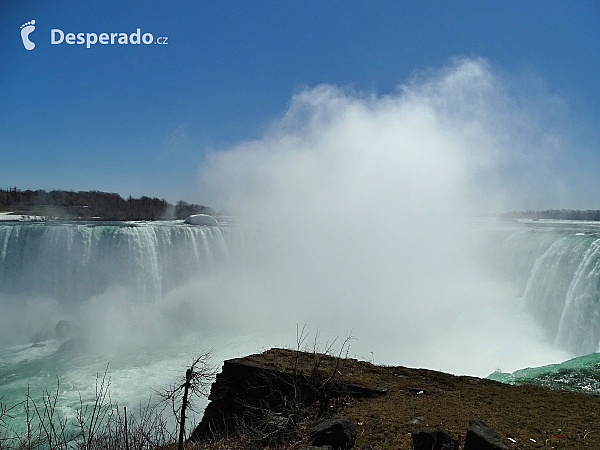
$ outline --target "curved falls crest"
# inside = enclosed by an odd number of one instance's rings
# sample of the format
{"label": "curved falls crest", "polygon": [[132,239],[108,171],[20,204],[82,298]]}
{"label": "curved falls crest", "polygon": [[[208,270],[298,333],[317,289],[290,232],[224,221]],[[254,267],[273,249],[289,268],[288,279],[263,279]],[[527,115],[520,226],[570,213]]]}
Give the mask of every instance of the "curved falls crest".
{"label": "curved falls crest", "polygon": [[64,303],[77,302],[103,292],[111,285],[121,285],[134,288],[144,299],[154,300],[193,276],[208,276],[228,255],[228,238],[232,233],[231,229],[215,227],[174,226],[170,224],[155,225],[126,223],[122,224],[107,223],[103,224],[42,224],[0,225],[0,292],[25,295],[48,295]]}
{"label": "curved falls crest", "polygon": [[537,225],[507,232],[500,238],[502,263],[516,282],[517,295],[522,297],[522,307],[533,315],[546,332],[548,337],[559,347],[579,355],[597,352],[600,341],[600,234],[592,228],[572,223],[568,224],[550,223],[545,226]]}
{"label": "curved falls crest", "polygon": [[[232,250],[242,234],[239,228],[186,226],[179,223],[166,222],[148,224],[134,223],[0,224],[0,303],[14,302],[20,299],[41,296],[50,297],[66,308],[104,292],[113,285],[123,285],[139,294],[136,301],[154,301],[188,280],[207,278],[221,270],[232,256]],[[553,223],[526,226],[514,224],[499,227],[492,235],[492,264],[514,283],[516,295],[522,298],[523,308],[534,316],[557,346],[580,355],[597,351],[600,340],[600,226]]]}

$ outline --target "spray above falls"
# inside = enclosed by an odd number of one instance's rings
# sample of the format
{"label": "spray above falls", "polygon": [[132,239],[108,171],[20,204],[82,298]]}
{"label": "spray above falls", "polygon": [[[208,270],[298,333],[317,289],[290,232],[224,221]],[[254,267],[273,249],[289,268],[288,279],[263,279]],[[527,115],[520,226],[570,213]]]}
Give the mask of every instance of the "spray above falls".
{"label": "spray above falls", "polygon": [[258,138],[211,152],[198,171],[201,190],[213,198],[209,202],[236,211],[245,227],[268,234],[244,283],[231,285],[231,295],[258,306],[252,316],[261,322],[309,323],[321,329],[335,328],[336,335],[349,332],[370,342],[358,356],[368,358],[370,350],[379,354],[379,361],[440,368],[457,372],[490,373],[496,366],[545,363],[526,359],[536,354],[558,358],[553,346],[529,314],[519,309],[510,284],[491,279],[479,263],[486,252],[472,239],[477,232],[472,218],[540,201],[551,201],[561,177],[548,175],[560,157],[563,141],[547,120],[546,109],[527,96],[525,90],[496,74],[491,66],[483,59],[457,59],[441,70],[421,72],[394,91],[381,96],[328,85],[302,89],[293,96],[286,111]]}

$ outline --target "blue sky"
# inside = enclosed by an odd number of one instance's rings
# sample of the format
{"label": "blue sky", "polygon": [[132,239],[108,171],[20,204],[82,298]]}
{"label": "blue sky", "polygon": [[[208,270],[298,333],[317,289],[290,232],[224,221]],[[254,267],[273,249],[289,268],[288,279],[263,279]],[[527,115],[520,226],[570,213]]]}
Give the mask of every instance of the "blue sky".
{"label": "blue sky", "polygon": [[[145,195],[207,203],[197,183],[206,152],[225,149],[241,141],[259,138],[287,109],[295,92],[325,83],[379,96],[391,93],[417,73],[446,66],[453,57],[485,58],[494,71],[507,80],[534,79],[539,96],[560,98],[565,110],[560,113],[570,136],[570,157],[565,160],[565,180],[595,179],[600,170],[600,1],[475,1],[445,2],[415,1],[289,1],[188,1],[166,2],[95,0],[28,1],[4,0],[0,3],[0,184],[4,187],[87,190],[94,189],[136,196]],[[168,45],[85,45],[51,44],[51,28],[73,33],[134,32],[138,29],[155,37],[168,37]],[[36,48],[30,51],[24,48],[19,27],[32,20],[37,21],[30,37]],[[576,207],[600,208],[600,183],[589,187],[590,198]]]}

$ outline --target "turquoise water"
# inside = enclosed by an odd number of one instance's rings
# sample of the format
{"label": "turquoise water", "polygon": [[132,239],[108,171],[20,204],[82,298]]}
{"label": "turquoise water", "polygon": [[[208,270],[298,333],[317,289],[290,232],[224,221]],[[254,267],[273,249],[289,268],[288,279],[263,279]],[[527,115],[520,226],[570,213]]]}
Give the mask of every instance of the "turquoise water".
{"label": "turquoise water", "polygon": [[[206,292],[220,288],[222,281],[219,275],[225,260],[234,252],[240,234],[233,227],[199,227],[173,222],[152,222],[0,223],[0,403],[7,407],[23,402],[28,392],[40,404],[45,391],[54,394],[58,388],[57,412],[72,425],[81,401],[85,404],[95,401],[96,377],[108,368],[111,400],[133,412],[155,395],[155,391],[168,386],[184,373],[186,364],[194,354],[215,347],[215,364],[242,351],[255,352],[257,347],[250,347],[245,329],[223,337],[218,323],[206,316],[211,306]],[[20,407],[11,411],[11,428],[15,431],[24,425],[25,410]],[[57,322],[64,320],[74,325],[66,335],[56,331]],[[263,345],[259,338],[252,343]]]}
{"label": "turquoise water", "polygon": [[509,384],[531,384],[540,385],[556,389],[581,392],[587,393],[595,395],[600,395],[600,352],[574,358],[559,364],[553,364],[540,367],[520,369],[512,373],[495,372],[488,376],[489,379]]}

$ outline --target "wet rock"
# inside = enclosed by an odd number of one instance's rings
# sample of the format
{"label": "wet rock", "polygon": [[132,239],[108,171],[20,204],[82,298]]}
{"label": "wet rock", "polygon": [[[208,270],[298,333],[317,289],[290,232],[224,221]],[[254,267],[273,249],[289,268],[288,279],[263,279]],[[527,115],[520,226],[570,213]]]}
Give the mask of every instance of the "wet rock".
{"label": "wet rock", "polygon": [[62,353],[76,353],[85,351],[86,344],[85,340],[81,336],[76,336],[66,341],[58,348],[57,352]]}
{"label": "wet rock", "polygon": [[490,427],[484,422],[478,419],[471,419],[469,422],[469,426],[467,432],[464,446],[464,450],[509,450],[509,448],[502,440],[495,430]]}
{"label": "wet rock", "polygon": [[55,332],[57,337],[60,338],[65,338],[69,336],[74,333],[74,328],[73,324],[69,321],[65,320],[60,320],[57,324],[55,328]]}
{"label": "wet rock", "polygon": [[459,442],[442,431],[425,431],[412,434],[413,446],[413,450],[458,450],[459,446]]}
{"label": "wet rock", "polygon": [[355,424],[350,418],[343,416],[322,422],[311,429],[312,445],[317,446],[331,445],[335,450],[340,449],[347,449],[353,447],[355,442],[357,433]]}

